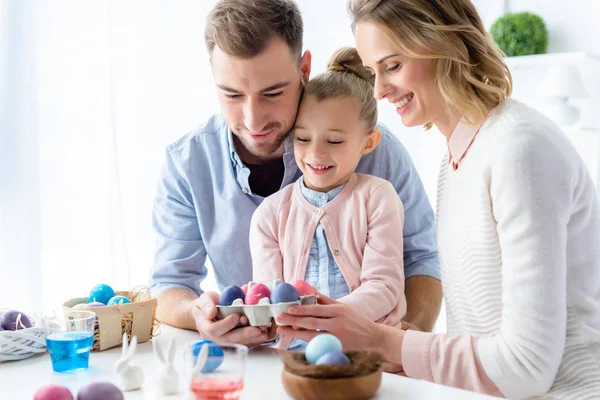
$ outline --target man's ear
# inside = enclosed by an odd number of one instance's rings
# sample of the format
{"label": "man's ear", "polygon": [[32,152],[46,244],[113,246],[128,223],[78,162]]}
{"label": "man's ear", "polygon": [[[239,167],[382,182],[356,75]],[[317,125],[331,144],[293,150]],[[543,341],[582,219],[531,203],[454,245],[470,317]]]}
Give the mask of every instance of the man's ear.
{"label": "man's ear", "polygon": [[305,85],[308,81],[310,76],[312,55],[311,54],[309,50],[305,51],[300,61],[300,67],[301,77]]}
{"label": "man's ear", "polygon": [[367,154],[373,151],[378,145],[381,139],[381,133],[379,130],[375,129],[369,133],[366,141],[362,151],[362,155]]}

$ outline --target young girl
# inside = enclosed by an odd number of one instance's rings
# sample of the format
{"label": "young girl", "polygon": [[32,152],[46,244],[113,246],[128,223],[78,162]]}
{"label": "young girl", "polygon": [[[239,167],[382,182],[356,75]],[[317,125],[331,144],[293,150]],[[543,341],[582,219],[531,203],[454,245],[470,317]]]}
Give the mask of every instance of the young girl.
{"label": "young girl", "polygon": [[[361,156],[375,149],[380,139],[380,132],[376,129],[377,107],[370,73],[364,69],[355,49],[345,48],[338,51],[330,61],[327,72],[309,81],[305,87],[293,134],[295,159],[303,175],[299,180],[264,200],[253,215],[250,231],[250,243],[255,281],[265,282],[277,279],[287,282],[305,280],[323,294],[338,299],[356,309],[371,320],[394,326],[399,324],[406,311],[404,287],[402,231],[404,217],[402,204],[393,186],[382,178],[354,173]],[[286,348],[288,343],[280,341],[280,347]]]}

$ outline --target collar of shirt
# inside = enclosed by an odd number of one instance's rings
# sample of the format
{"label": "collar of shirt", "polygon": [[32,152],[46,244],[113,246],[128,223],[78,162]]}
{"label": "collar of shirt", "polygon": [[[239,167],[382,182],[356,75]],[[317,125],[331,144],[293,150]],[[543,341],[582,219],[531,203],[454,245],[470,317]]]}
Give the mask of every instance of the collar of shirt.
{"label": "collar of shirt", "polygon": [[467,121],[465,117],[462,117],[447,143],[449,152],[449,162],[454,170],[458,169],[468,150],[475,138],[485,120],[472,124]]}
{"label": "collar of shirt", "polygon": [[328,192],[320,192],[310,189],[305,186],[303,177],[300,178],[301,187],[301,191],[304,197],[313,205],[320,208],[335,198],[344,188],[345,184],[343,184],[335,188]]}

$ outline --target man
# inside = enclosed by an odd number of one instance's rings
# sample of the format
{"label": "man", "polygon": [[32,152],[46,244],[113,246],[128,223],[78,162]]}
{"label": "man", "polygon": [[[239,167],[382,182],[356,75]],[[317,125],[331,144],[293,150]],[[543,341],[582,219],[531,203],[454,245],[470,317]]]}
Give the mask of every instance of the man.
{"label": "man", "polygon": [[[159,185],[153,215],[154,226],[158,234],[155,264],[150,281],[152,293],[158,296],[158,319],[181,328],[197,330],[207,339],[254,345],[268,341],[267,332],[261,328],[247,326],[247,319],[236,314],[216,322],[218,295],[213,292],[201,293],[200,284],[207,274],[205,263],[208,255],[213,265],[217,282],[221,288],[231,284],[242,285],[253,278],[248,236],[251,216],[264,197],[297,180],[301,174],[294,160],[292,145],[287,138],[294,123],[303,86],[310,77],[311,52],[302,52],[302,19],[297,7],[291,0],[221,0],[208,16],[205,38],[222,113],[168,147],[165,166]],[[404,243],[407,311],[405,328],[431,330],[438,314],[442,296],[435,240],[434,217],[421,182],[406,150],[384,126],[378,126],[382,133],[381,143],[376,150],[362,158],[356,172],[375,175],[391,181],[397,191],[405,208]]]}

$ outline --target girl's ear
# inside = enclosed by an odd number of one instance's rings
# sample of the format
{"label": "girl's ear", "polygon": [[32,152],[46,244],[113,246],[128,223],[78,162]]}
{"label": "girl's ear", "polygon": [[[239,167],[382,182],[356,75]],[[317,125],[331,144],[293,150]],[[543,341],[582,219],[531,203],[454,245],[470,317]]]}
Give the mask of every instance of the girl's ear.
{"label": "girl's ear", "polygon": [[369,133],[366,141],[362,151],[362,155],[367,154],[373,151],[378,145],[381,139],[381,133],[379,130],[375,129]]}

